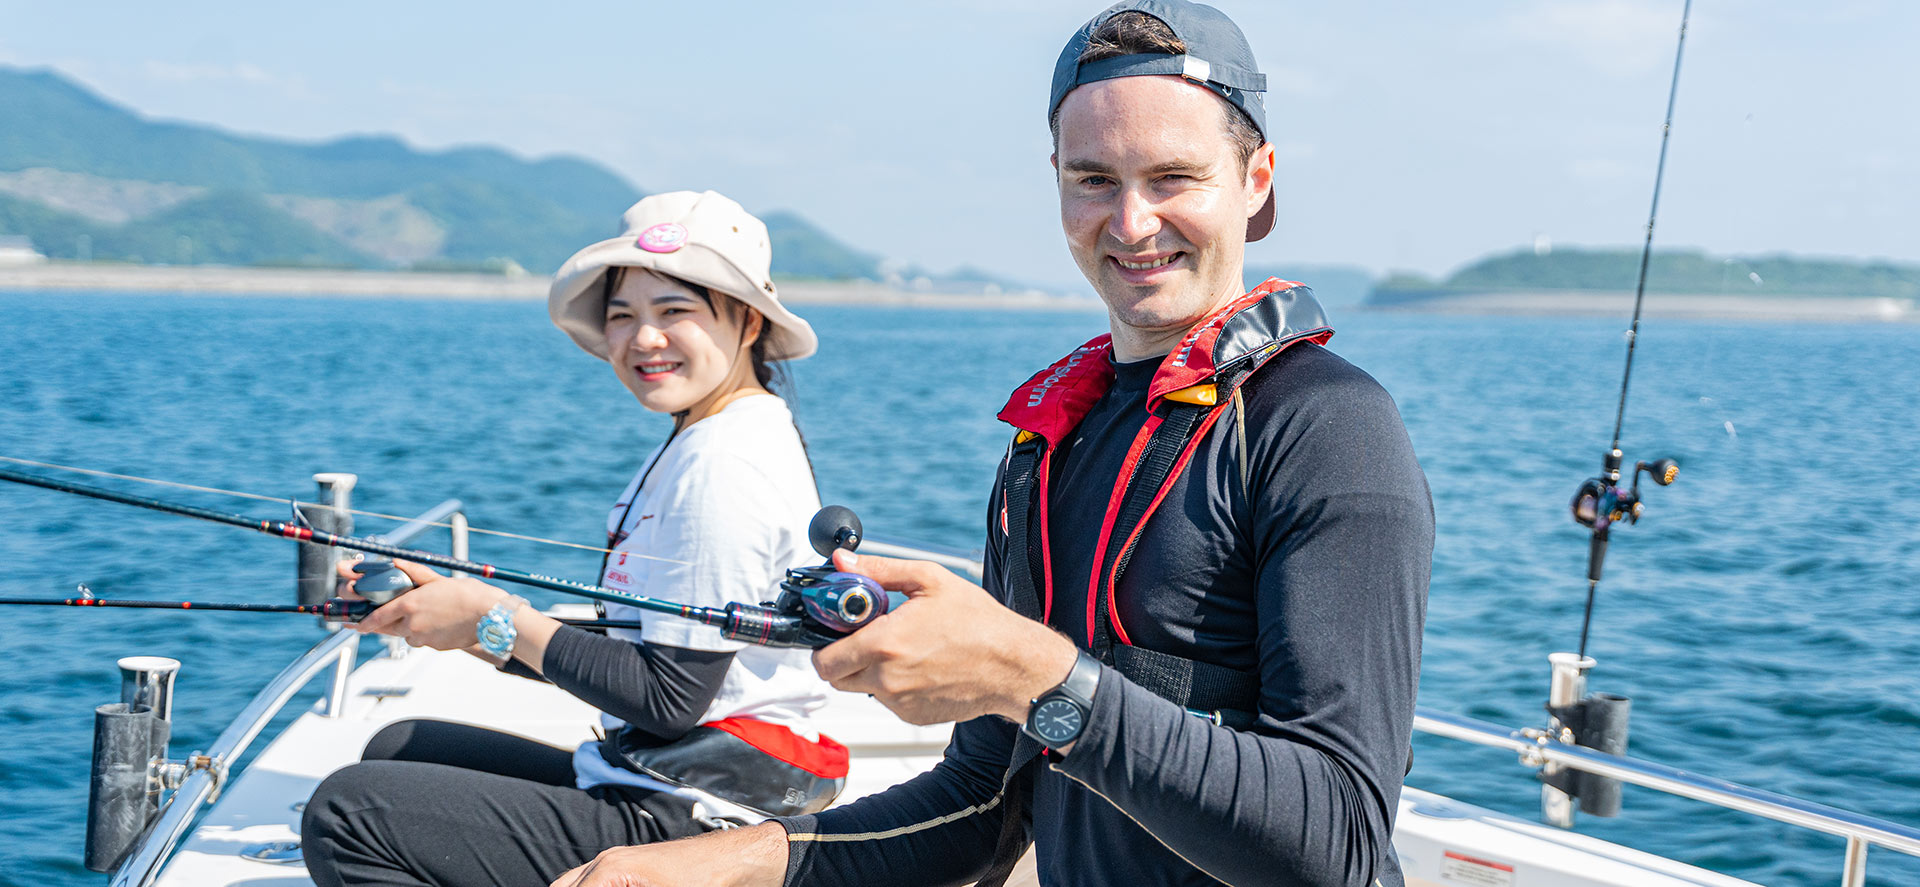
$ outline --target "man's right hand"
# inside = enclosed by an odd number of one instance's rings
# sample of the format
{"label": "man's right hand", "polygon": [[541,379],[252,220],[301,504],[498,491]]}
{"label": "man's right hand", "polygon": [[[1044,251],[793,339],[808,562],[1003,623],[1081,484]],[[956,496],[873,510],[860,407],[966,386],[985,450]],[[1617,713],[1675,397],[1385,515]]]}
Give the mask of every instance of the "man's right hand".
{"label": "man's right hand", "polygon": [[775,822],[756,826],[710,833],[706,835],[658,844],[613,848],[599,854],[593,861],[562,874],[549,887],[781,887],[785,880],[788,857],[786,830]]}

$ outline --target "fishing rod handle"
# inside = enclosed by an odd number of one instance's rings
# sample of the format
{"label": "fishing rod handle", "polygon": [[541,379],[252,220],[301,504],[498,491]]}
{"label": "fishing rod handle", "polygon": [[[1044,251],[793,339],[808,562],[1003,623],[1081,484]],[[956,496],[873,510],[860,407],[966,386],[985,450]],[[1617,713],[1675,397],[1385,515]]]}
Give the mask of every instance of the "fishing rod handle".
{"label": "fishing rod handle", "polygon": [[713,608],[681,604],[615,591],[602,587],[560,578],[529,573],[428,552],[404,548],[359,537],[344,536],[278,521],[254,521],[251,526],[262,532],[300,541],[356,550],[477,575],[481,577],[618,603],[714,625],[723,624],[725,613]]}

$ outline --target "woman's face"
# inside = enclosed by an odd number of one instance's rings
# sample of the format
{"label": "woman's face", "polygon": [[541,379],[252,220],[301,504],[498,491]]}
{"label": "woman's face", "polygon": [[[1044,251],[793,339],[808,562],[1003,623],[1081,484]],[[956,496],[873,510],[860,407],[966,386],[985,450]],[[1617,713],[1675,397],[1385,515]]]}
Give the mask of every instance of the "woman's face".
{"label": "woman's face", "polygon": [[[719,311],[697,292],[676,281],[645,271],[629,270],[621,274],[606,306],[604,333],[611,363],[618,377],[648,410],[672,414],[690,412],[696,420],[742,385],[742,373],[752,379],[748,349],[756,330],[742,330],[742,322],[759,319],[752,311]],[[726,297],[715,295],[713,301],[731,307]]]}

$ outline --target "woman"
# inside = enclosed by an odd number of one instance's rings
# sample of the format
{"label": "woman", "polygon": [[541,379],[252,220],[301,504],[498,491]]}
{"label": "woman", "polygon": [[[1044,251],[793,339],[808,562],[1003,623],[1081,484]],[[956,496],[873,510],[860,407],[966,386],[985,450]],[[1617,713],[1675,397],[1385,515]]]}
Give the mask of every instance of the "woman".
{"label": "woman", "polygon": [[[500,588],[402,563],[417,587],[379,608],[356,627],[440,649],[469,649],[518,674],[543,677],[602,710],[607,737],[572,752],[476,727],[432,721],[396,722],[373,737],[360,763],[337,771],[320,786],[304,813],[302,850],[316,884],[544,884],[609,847],[658,841],[826,806],[845,774],[846,750],[807,728],[807,718],[827,697],[804,651],[751,647],[723,639],[713,627],[646,613],[644,629],[595,633],[558,623]],[[802,442],[784,401],[768,392],[772,362],[805,357],[817,347],[811,327],[781,305],[769,276],[770,248],[765,225],[716,192],[678,192],[647,197],[625,213],[623,236],[584,248],[562,267],[550,291],[550,315],[582,348],[604,360],[645,408],[674,416],[673,431],[627,487],[608,517],[609,550],[599,582],[615,590],[715,607],[770,599],[784,570],[812,560],[804,530],[819,501]],[[641,610],[611,604],[609,618],[641,619]]]}

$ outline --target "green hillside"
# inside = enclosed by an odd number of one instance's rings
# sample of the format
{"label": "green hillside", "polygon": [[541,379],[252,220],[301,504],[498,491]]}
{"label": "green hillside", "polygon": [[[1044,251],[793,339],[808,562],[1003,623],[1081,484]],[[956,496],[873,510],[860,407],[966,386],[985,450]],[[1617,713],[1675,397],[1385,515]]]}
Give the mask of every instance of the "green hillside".
{"label": "green hillside", "polygon": [[[0,234],[24,234],[49,257],[145,262],[366,267],[478,267],[511,261],[537,274],[551,271],[577,248],[614,234],[619,214],[643,194],[615,173],[584,159],[559,157],[530,161],[484,146],[422,152],[388,136],[356,136],[320,143],[303,143],[233,134],[203,125],[151,120],[94,94],[54,71],[0,68]],[[844,245],[792,212],[765,215],[776,245],[775,274],[832,279],[874,276],[878,258]]]}
{"label": "green hillside", "polygon": [[787,211],[776,211],[760,216],[768,227],[774,260],[775,275],[824,279],[877,279],[880,256],[859,251],[840,242],[794,213]]}
{"label": "green hillside", "polygon": [[[1920,266],[1845,259],[1804,258],[1781,255],[1750,257],[1722,257],[1695,250],[1656,250],[1648,265],[1647,291],[1672,294],[1882,297],[1908,299],[1920,297]],[[1641,252],[1633,249],[1600,250],[1558,249],[1544,255],[1527,250],[1483,258],[1438,281],[1411,275],[1395,275],[1376,286],[1369,301],[1379,304],[1397,304],[1457,294],[1526,291],[1588,290],[1631,291],[1637,282]]]}

